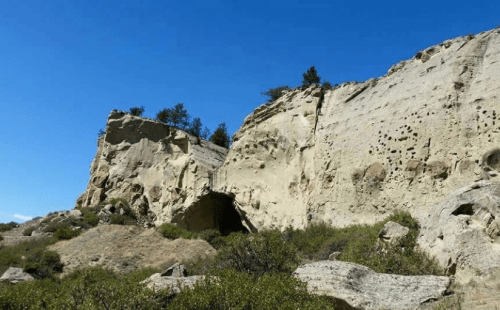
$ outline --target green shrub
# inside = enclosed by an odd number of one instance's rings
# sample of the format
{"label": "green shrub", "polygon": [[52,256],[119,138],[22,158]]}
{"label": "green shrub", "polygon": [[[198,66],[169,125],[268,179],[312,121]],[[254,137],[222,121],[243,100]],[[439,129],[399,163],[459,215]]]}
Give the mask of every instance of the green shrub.
{"label": "green shrub", "polygon": [[83,217],[83,222],[93,227],[98,225],[99,221],[99,219],[95,212],[87,208],[82,208],[81,210]]}
{"label": "green shrub", "polygon": [[261,95],[267,96],[269,97],[267,101],[269,103],[276,101],[278,99],[283,96],[284,92],[290,89],[289,86],[286,85],[282,86],[284,85],[273,88],[270,88],[270,89],[264,92],[261,92]]}
{"label": "green shrub", "polygon": [[81,234],[81,229],[72,229],[71,225],[65,224],[64,224],[59,226],[58,227],[54,233],[54,237],[58,239],[59,240],[68,240],[73,238]]}
{"label": "green shrub", "polygon": [[169,304],[172,298],[171,294],[167,291],[155,292],[146,288],[139,282],[159,270],[146,269],[127,275],[117,275],[111,271],[96,267],[76,271],[61,280],[52,278],[9,285],[8,283],[0,283],[0,309],[149,309],[153,310],[165,309]]}
{"label": "green shrub", "polygon": [[[295,230],[289,227],[284,232],[284,238],[294,245],[298,250],[301,260],[325,260],[333,252],[342,252],[336,259],[364,265],[378,272],[408,275],[423,275],[427,274],[440,275],[444,273],[435,260],[418,248],[416,241],[419,231],[418,222],[407,212],[397,212],[384,221],[371,225],[355,225],[344,228],[334,228],[324,223],[312,224],[304,230]],[[393,243],[377,242],[379,232],[389,220],[410,228],[409,234]]]}
{"label": "green shrub", "polygon": [[315,66],[311,66],[303,75],[302,88],[304,88],[308,87],[312,84],[319,84],[321,79],[317,72],[315,68]]}
{"label": "green shrub", "polygon": [[225,269],[216,272],[210,276],[206,277],[205,282],[197,283],[193,289],[185,289],[173,299],[171,303],[167,309],[197,309],[201,310],[234,309],[333,309],[334,305],[330,298],[313,295],[307,292],[306,285],[288,274],[279,273],[267,274],[257,278],[245,273],[241,273],[231,269]]}
{"label": "green shrub", "polygon": [[4,240],[3,239],[3,237],[0,233],[0,241]]}
{"label": "green shrub", "polygon": [[23,268],[25,272],[41,277],[51,277],[56,273],[60,273],[63,269],[63,265],[60,260],[60,257],[58,253],[54,251],[48,251],[40,248],[34,251],[28,256],[24,262]]}
{"label": "green shrub", "polygon": [[36,229],[33,227],[30,227],[26,228],[23,232],[23,236],[31,236],[32,232]]}
{"label": "green shrub", "polygon": [[331,83],[329,81],[325,81],[324,83],[323,81],[322,88],[325,90],[331,90],[333,87]]}
{"label": "green shrub", "polygon": [[169,239],[178,239],[176,238],[192,239],[194,236],[193,232],[191,232],[185,229],[181,228],[174,224],[170,223],[165,223],[158,227],[158,231],[165,237]]}
{"label": "green shrub", "polygon": [[137,224],[137,223],[136,219],[126,214],[120,215],[122,214],[110,214],[111,224],[124,225],[133,225]]}
{"label": "green shrub", "polygon": [[3,232],[11,230],[19,225],[15,222],[10,222],[8,223],[1,223],[0,226],[0,232]]}
{"label": "green shrub", "polygon": [[216,265],[220,268],[229,267],[241,272],[251,273],[257,276],[272,272],[286,272],[291,273],[298,265],[299,261],[296,247],[285,241],[279,230],[266,230],[255,234],[232,233],[233,237],[229,241],[227,245],[219,250],[216,257]]}

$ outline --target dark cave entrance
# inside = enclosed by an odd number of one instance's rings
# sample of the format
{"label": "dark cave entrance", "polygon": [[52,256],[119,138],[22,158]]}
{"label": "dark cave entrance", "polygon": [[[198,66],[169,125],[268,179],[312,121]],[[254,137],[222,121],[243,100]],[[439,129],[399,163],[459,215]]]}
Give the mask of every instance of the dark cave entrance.
{"label": "dark cave entrance", "polygon": [[186,210],[179,224],[192,231],[200,231],[208,229],[213,229],[217,230],[223,235],[227,235],[233,232],[239,232],[249,233],[248,229],[243,224],[243,220],[239,213],[234,206],[234,198],[222,193],[212,192],[203,197]]}

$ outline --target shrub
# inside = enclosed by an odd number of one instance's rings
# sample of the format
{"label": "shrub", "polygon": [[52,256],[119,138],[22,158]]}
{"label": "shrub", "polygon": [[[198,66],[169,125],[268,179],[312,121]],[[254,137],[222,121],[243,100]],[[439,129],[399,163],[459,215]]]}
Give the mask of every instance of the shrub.
{"label": "shrub", "polygon": [[30,254],[27,258],[24,264],[23,268],[25,272],[41,277],[51,277],[56,273],[60,273],[63,269],[63,265],[60,260],[60,257],[58,253],[54,251],[47,251],[43,249],[37,249]]}
{"label": "shrub", "polygon": [[216,265],[223,268],[228,267],[233,268],[240,272],[250,273],[259,276],[271,272],[287,272],[291,273],[298,265],[299,261],[296,247],[285,241],[279,230],[266,230],[256,234],[251,234],[233,233],[232,238],[227,245],[218,251],[216,258]]}
{"label": "shrub", "polygon": [[4,239],[2,235],[0,233],[0,241],[2,241]]}
{"label": "shrub", "polygon": [[29,257],[37,251],[45,249],[49,245],[54,243],[58,240],[54,238],[50,238],[43,240],[32,240],[20,243],[20,244],[8,246],[3,247],[0,251],[0,274],[2,274],[10,267],[24,267],[24,262],[21,256]]}
{"label": "shrub", "polygon": [[142,107],[134,107],[130,108],[130,112],[129,113],[134,116],[142,116],[142,114],[143,114],[145,110],[144,106],[140,106]]}
{"label": "shrub", "polygon": [[136,219],[129,215],[125,214],[111,214],[110,216],[111,224],[122,225],[133,225],[137,224],[137,223]]}
{"label": "shrub", "polygon": [[312,84],[319,84],[321,79],[318,75],[314,65],[313,67],[312,65],[303,75],[302,88],[304,88],[308,87]]}
{"label": "shrub", "polygon": [[331,83],[329,81],[325,81],[324,83],[323,81],[322,88],[325,90],[331,90],[333,87]]}
{"label": "shrub", "polygon": [[274,88],[270,88],[270,89],[264,92],[261,92],[261,95],[264,95],[269,97],[267,101],[269,103],[275,101],[281,97],[284,93],[285,91],[290,89],[289,86],[285,85],[283,86],[279,86]]}
{"label": "shrub", "polygon": [[99,222],[99,219],[97,215],[92,211],[86,208],[84,210],[83,208],[81,209],[83,217],[83,222],[91,226],[97,226]]}
{"label": "shrub", "polygon": [[19,225],[15,222],[10,222],[8,223],[1,223],[0,226],[0,232],[3,232],[11,230]]}
{"label": "shrub", "polygon": [[32,232],[36,229],[33,227],[30,227],[26,228],[23,232],[23,236],[31,236]]}
{"label": "shrub", "polygon": [[63,224],[58,226],[56,230],[54,232],[54,237],[58,239],[59,240],[68,240],[73,238],[81,234],[81,229],[72,229],[70,225],[66,224]]}
{"label": "shrub", "polygon": [[185,229],[183,229],[174,224],[170,223],[165,223],[158,227],[158,231],[165,237],[169,239],[178,239],[176,238],[192,239],[193,237],[193,233]]}
{"label": "shrub", "polygon": [[275,274],[268,274],[255,278],[248,274],[238,272],[231,269],[225,269],[216,272],[210,276],[206,277],[204,282],[195,284],[194,289],[185,289],[173,299],[168,309],[198,309],[202,310],[223,309],[260,309],[264,310],[271,309],[334,309],[334,304],[329,298],[312,295],[307,292],[306,284],[296,279],[290,275],[281,273]]}

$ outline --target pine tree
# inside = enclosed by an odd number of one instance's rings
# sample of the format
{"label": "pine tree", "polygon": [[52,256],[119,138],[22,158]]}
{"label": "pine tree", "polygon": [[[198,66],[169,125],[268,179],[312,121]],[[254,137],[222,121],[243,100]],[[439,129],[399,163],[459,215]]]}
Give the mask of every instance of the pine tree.
{"label": "pine tree", "polygon": [[312,84],[319,84],[321,79],[318,75],[316,70],[314,66],[313,66],[309,68],[306,73],[303,74],[302,88],[303,87],[308,87]]}
{"label": "pine tree", "polygon": [[227,126],[224,122],[220,124],[219,123],[218,127],[210,137],[209,141],[217,145],[227,148],[229,148],[230,144],[230,138],[227,132]]}
{"label": "pine tree", "polygon": [[140,106],[142,107],[134,107],[130,108],[130,112],[128,112],[132,115],[137,116],[142,116],[142,114],[143,114],[145,110],[144,106]]}

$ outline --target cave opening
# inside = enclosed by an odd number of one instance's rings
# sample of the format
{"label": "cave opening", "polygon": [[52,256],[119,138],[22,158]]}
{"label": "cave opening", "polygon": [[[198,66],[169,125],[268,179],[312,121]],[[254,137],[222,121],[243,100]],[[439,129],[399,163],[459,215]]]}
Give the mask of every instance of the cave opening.
{"label": "cave opening", "polygon": [[240,232],[247,233],[250,231],[243,225],[243,220],[239,213],[234,206],[234,198],[224,193],[211,192],[204,196],[185,211],[182,218],[179,222],[180,225],[192,231],[201,231],[209,229],[213,229],[218,230],[223,236],[228,235],[232,232]]}

